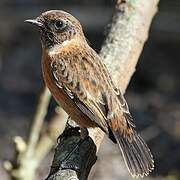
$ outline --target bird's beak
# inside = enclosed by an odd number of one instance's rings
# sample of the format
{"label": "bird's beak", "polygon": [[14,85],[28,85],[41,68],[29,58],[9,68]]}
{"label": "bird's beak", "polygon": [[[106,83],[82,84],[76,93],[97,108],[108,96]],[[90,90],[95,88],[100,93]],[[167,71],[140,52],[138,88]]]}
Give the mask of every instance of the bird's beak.
{"label": "bird's beak", "polygon": [[30,19],[23,21],[34,25],[40,28],[42,28],[44,26],[42,22],[41,22],[36,19]]}

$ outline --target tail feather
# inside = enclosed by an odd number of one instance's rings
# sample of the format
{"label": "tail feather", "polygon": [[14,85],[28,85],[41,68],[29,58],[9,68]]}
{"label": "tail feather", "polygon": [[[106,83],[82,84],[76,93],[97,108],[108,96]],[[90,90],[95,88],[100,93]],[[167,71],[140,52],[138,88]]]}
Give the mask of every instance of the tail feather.
{"label": "tail feather", "polygon": [[147,176],[154,168],[154,164],[153,157],[149,149],[143,139],[134,131],[132,141],[130,141],[126,138],[123,137],[120,132],[116,131],[113,131],[113,133],[118,143],[122,153],[125,163],[128,168],[129,171],[133,177],[140,177]]}

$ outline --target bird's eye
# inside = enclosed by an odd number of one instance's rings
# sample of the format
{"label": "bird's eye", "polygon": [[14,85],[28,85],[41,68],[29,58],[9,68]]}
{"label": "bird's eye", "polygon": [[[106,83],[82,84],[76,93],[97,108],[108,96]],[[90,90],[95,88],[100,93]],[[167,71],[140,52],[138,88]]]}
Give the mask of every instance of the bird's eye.
{"label": "bird's eye", "polygon": [[59,20],[55,22],[54,25],[56,30],[64,30],[66,27],[66,23],[61,20]]}

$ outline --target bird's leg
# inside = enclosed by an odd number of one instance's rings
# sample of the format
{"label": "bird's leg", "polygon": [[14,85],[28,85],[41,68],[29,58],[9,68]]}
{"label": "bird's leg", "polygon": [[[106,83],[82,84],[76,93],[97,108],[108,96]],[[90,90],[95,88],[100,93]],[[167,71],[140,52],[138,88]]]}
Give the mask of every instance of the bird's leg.
{"label": "bird's leg", "polygon": [[[62,138],[66,138],[65,139],[72,137],[70,136],[77,136],[78,134],[79,138],[77,139],[79,139],[72,149],[70,149],[68,153],[64,158],[62,161],[61,166],[61,168],[67,168],[69,159],[75,156],[73,155],[78,153],[76,152],[78,152],[79,155],[79,150],[84,142],[88,139],[88,135],[89,135],[87,128],[77,126],[77,124],[72,121],[70,116],[68,116],[67,122],[65,130],[58,138],[58,143],[60,143]],[[76,169],[76,165],[74,168],[72,164],[71,163],[72,168],[71,166],[72,169]]]}
{"label": "bird's leg", "polygon": [[79,141],[75,146],[72,151],[68,154],[67,158],[68,158],[81,146],[84,141],[86,141],[89,135],[88,129],[86,128],[80,127],[80,140]]}
{"label": "bird's leg", "polygon": [[81,138],[82,140],[87,138],[89,135],[88,129],[83,127],[80,127],[80,132]]}
{"label": "bird's leg", "polygon": [[71,123],[71,118],[72,117],[68,116],[66,125],[66,129],[73,128],[73,125]]}
{"label": "bird's leg", "polygon": [[64,132],[58,136],[57,141],[58,143],[60,141],[62,137],[67,137],[74,133],[75,131],[79,131],[80,129],[81,128],[77,126],[72,120],[70,116],[68,116],[66,126]]}
{"label": "bird's leg", "polygon": [[77,125],[75,121],[73,121],[73,118],[72,120],[70,116],[69,115],[67,121],[66,126],[66,130],[68,128],[72,128],[79,127],[78,124]]}
{"label": "bird's leg", "polygon": [[[89,135],[89,133],[87,129],[88,128],[84,128],[80,127],[80,134],[80,139],[78,143],[77,143],[73,149],[68,155],[69,158],[81,145],[84,141],[86,141]],[[76,127],[72,129],[79,128],[79,127],[78,127]]]}

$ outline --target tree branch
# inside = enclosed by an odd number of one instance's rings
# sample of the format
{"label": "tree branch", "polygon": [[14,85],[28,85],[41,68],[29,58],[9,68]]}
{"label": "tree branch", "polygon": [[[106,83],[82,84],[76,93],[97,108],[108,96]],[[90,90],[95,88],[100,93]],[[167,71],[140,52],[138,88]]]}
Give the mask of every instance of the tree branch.
{"label": "tree branch", "polygon": [[[100,54],[105,64],[106,64],[117,87],[120,87],[121,91],[124,93],[129,82],[135,70],[135,67],[145,42],[147,40],[149,28],[152,20],[157,10],[157,5],[160,0],[143,1],[145,0],[118,0],[116,6],[116,11],[114,15],[109,33],[102,47]],[[102,141],[104,134],[98,127],[93,129],[89,129],[89,135],[93,141],[89,141],[89,137],[86,141],[81,142],[80,137],[77,130],[75,132],[77,134],[72,136],[72,133],[65,133],[60,137],[64,141],[60,141],[57,147],[49,176],[48,176],[47,180],[59,180],[57,179],[65,180],[67,179],[82,180],[86,179],[90,169],[95,162],[96,156],[96,151],[93,151],[94,147],[98,150]],[[90,144],[84,148],[83,143]],[[67,158],[65,155],[66,153],[70,155]],[[82,166],[84,161],[87,166]],[[81,156],[81,152],[83,152],[84,156]],[[91,158],[90,160],[89,155]]]}

